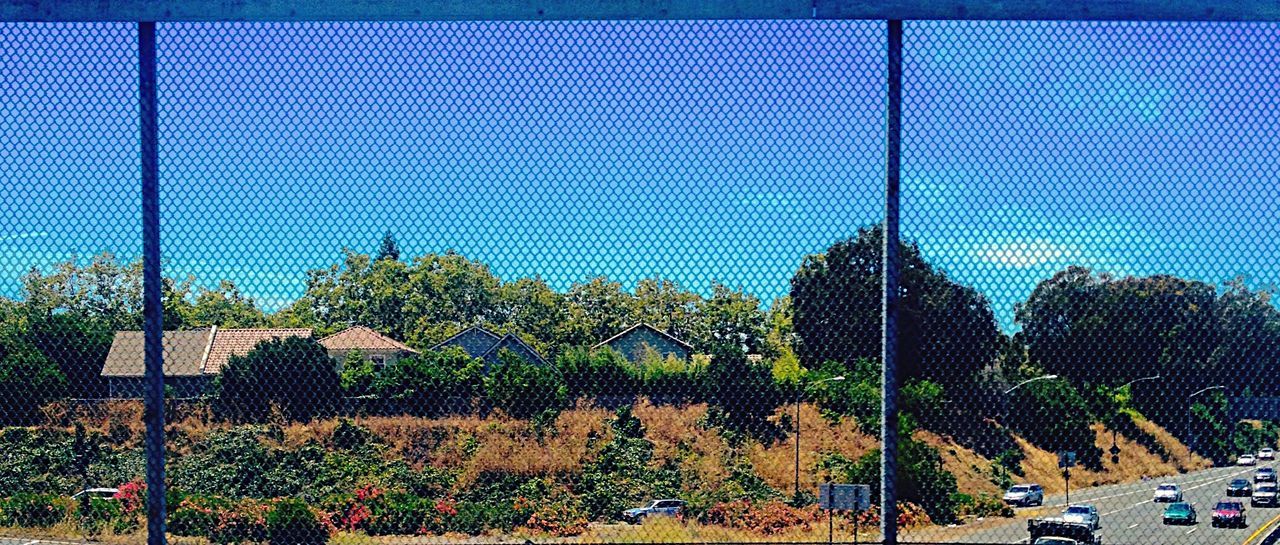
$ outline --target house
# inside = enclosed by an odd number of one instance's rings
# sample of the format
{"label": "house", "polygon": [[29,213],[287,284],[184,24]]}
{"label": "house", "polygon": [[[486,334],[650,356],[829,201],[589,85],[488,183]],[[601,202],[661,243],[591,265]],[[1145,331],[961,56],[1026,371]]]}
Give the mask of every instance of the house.
{"label": "house", "polygon": [[693,353],[693,347],[677,338],[649,324],[639,323],[592,347],[592,350],[607,347],[613,349],[621,354],[632,363],[640,363],[651,350],[663,358],[673,356],[677,359],[686,361],[690,360]]}
{"label": "house", "polygon": [[355,351],[378,368],[390,365],[403,358],[418,354],[417,351],[402,343],[383,335],[372,329],[364,326],[354,326],[324,338],[318,341],[336,362],[340,371],[349,353]]}
{"label": "house", "polygon": [[509,350],[529,363],[542,366],[548,366],[549,362],[536,350],[516,335],[510,334],[501,335],[481,326],[472,326],[436,345],[430,349],[437,350],[453,346],[459,347],[470,356],[485,361],[486,367],[498,364],[501,350]]}
{"label": "house", "polygon": [[[162,349],[166,387],[172,389],[176,397],[197,397],[206,393],[213,380],[232,357],[246,355],[260,342],[274,338],[297,337],[311,338],[311,329],[222,329],[215,326],[206,329],[171,331],[164,331]],[[120,331],[115,334],[112,345],[103,366],[102,375],[107,385],[109,398],[139,398],[143,396],[145,360],[143,331]]]}

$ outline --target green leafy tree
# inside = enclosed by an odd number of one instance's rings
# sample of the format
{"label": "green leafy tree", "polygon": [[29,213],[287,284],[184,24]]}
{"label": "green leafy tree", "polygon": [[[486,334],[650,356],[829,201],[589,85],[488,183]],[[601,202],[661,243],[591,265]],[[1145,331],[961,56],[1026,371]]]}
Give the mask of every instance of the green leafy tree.
{"label": "green leafy tree", "polygon": [[[791,308],[801,361],[806,367],[815,368],[830,360],[851,365],[860,359],[879,360],[881,354],[882,228],[863,228],[855,238],[834,243],[824,254],[807,256],[791,282]],[[991,309],[985,298],[971,288],[956,283],[927,263],[916,245],[903,243],[900,247],[901,262],[901,291],[899,325],[899,372],[903,378],[926,378],[944,385],[967,382],[994,360],[1001,338]]]}
{"label": "green leafy tree", "polygon": [[569,348],[556,358],[556,365],[565,380],[568,395],[575,397],[592,398],[603,395],[618,396],[632,396],[639,392],[639,381],[637,372],[623,356],[614,350],[607,348],[591,351],[584,347]]}
{"label": "green leafy tree", "polygon": [[635,307],[634,296],[623,290],[620,283],[610,281],[603,277],[596,277],[585,283],[574,284],[566,295],[566,300],[569,305],[569,318],[558,337],[564,345],[593,345],[622,331],[634,323],[636,318],[632,313]]}
{"label": "green leafy tree", "polygon": [[[759,299],[740,290],[734,290],[718,283],[714,283],[712,296],[701,305],[701,313],[704,324],[695,340],[696,346],[701,353],[714,354],[736,353],[749,354],[765,354],[769,348],[767,340],[769,325],[767,316],[762,309]],[[776,356],[770,352],[769,356]]]}
{"label": "green leafy tree", "polygon": [[555,369],[526,362],[517,355],[507,350],[502,350],[499,354],[500,363],[494,368],[484,380],[485,394],[494,406],[513,418],[526,419],[557,413],[567,405],[567,389],[561,376]]}
{"label": "green leafy tree", "polygon": [[257,307],[253,299],[243,295],[233,282],[224,280],[214,289],[201,289],[196,297],[194,306],[190,308],[189,316],[185,321],[188,326],[197,327],[217,326],[227,328],[248,328],[259,327],[265,323],[265,316]]}
{"label": "green leafy tree", "polygon": [[1096,435],[1090,426],[1093,422],[1085,400],[1069,382],[1058,380],[1045,380],[1024,385],[1012,393],[1013,398],[1007,416],[1008,426],[1033,444],[1050,451],[1075,451],[1080,462],[1095,469],[1101,467],[1101,450],[1096,447]]}
{"label": "green leafy tree", "polygon": [[569,317],[568,306],[563,296],[553,290],[540,278],[523,278],[502,285],[496,301],[498,322],[507,325],[516,332],[521,332],[533,338],[535,347],[544,349],[544,353],[550,353],[554,351],[560,331],[564,328]]}
{"label": "green leafy tree", "polygon": [[0,406],[0,425],[11,426],[26,426],[38,423],[41,418],[41,407],[50,402],[64,397],[66,393],[66,379],[57,366],[33,347],[19,340],[7,339],[0,342],[0,399],[6,400]]}
{"label": "green leafy tree", "polygon": [[[705,336],[705,326],[702,306],[704,302],[698,294],[684,290],[675,281],[659,278],[646,278],[637,282],[631,302],[633,306],[628,317],[621,318],[626,322],[624,327],[636,322],[648,323],[678,338],[692,340]],[[604,336],[596,340],[604,340]]]}
{"label": "green leafy tree", "polygon": [[215,411],[220,417],[237,422],[261,422],[267,419],[274,407],[291,420],[305,421],[331,413],[342,396],[340,378],[326,350],[314,338],[286,337],[262,341],[245,356],[232,356],[216,382]]}
{"label": "green leafy tree", "polygon": [[783,391],[773,379],[770,366],[747,361],[744,355],[730,353],[714,356],[706,371],[707,397],[725,428],[759,437],[766,437],[775,430],[768,420],[780,405],[786,402]]}

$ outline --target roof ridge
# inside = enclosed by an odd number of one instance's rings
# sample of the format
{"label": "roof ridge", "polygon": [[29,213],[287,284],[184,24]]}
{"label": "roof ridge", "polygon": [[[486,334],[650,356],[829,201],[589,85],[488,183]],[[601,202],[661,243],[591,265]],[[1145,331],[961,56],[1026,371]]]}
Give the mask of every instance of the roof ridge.
{"label": "roof ridge", "polygon": [[638,322],[633,325],[610,337],[596,344],[592,348],[598,348],[607,344],[639,328],[644,327],[648,328],[676,343],[692,351],[694,346],[678,338],[664,330],[653,325],[647,322]]}

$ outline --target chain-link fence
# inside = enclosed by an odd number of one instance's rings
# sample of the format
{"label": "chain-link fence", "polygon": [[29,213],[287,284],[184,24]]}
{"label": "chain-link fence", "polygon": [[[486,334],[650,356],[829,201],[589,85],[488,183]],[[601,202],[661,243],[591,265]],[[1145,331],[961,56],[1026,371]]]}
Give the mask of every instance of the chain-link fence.
{"label": "chain-link fence", "polygon": [[[298,23],[158,23],[156,36],[163,316],[166,524],[170,540],[197,543],[849,542],[879,540],[886,79],[885,23],[870,21],[686,21],[682,22]],[[1273,449],[1279,446],[1280,314],[1271,298],[1277,277],[1280,199],[1280,35],[1276,25],[906,22],[903,39],[901,285],[898,321],[897,525],[905,542],[1028,543],[1255,543],[1269,539],[1277,508]],[[136,24],[28,25],[0,25],[4,271],[0,345],[0,532],[17,537],[141,542],[146,536],[143,297]]]}

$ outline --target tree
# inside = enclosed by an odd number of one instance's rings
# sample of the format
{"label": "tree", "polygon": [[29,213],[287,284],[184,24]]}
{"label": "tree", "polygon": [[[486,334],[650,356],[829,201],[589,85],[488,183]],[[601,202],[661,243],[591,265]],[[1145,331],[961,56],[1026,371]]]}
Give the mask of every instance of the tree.
{"label": "tree", "polygon": [[565,381],[568,395],[575,397],[592,398],[602,395],[619,396],[635,396],[639,388],[637,373],[623,356],[614,350],[608,348],[592,351],[584,347],[576,347],[565,350],[557,357],[555,363]]}
{"label": "tree", "polygon": [[1075,451],[1083,464],[1096,469],[1100,467],[1102,452],[1096,446],[1096,436],[1091,427],[1093,419],[1088,410],[1085,401],[1069,382],[1058,380],[1045,380],[1026,384],[1012,393],[1013,399],[1009,410],[1007,425],[1031,443],[1049,451]]}
{"label": "tree", "polygon": [[566,296],[569,307],[569,318],[564,329],[559,336],[561,343],[568,345],[593,345],[620,332],[634,323],[635,319],[632,313],[635,307],[634,296],[623,290],[620,283],[611,281],[603,277],[595,277],[585,283],[578,283],[571,286]]}
{"label": "tree", "polygon": [[[850,365],[861,359],[879,360],[881,355],[882,229],[877,226],[860,230],[856,237],[835,243],[823,254],[806,257],[791,283],[791,308],[801,361],[807,368],[815,368],[830,360]],[[971,288],[957,284],[928,264],[915,244],[901,244],[900,249],[901,261],[901,290],[899,324],[899,372],[902,378],[927,378],[945,385],[969,381],[982,369],[992,363],[1001,339],[991,308],[985,298]]]}
{"label": "tree", "polygon": [[27,426],[37,424],[41,417],[41,408],[48,403],[64,397],[66,392],[66,379],[56,365],[33,347],[19,340],[5,339],[0,341],[0,399],[5,400],[0,405],[0,426]]}
{"label": "tree", "polygon": [[555,369],[528,363],[512,352],[504,349],[499,354],[499,363],[484,380],[485,393],[494,406],[513,418],[528,419],[557,413],[567,405],[567,389],[560,375]]}
{"label": "tree", "polygon": [[[636,322],[648,323],[678,338],[691,340],[703,337],[705,326],[702,314],[703,300],[699,295],[682,289],[675,281],[659,278],[647,278],[639,281],[634,290],[634,295],[630,301],[633,306],[626,325]],[[604,340],[604,336],[596,340]]]}
{"label": "tree", "polygon": [[744,354],[762,354],[767,350],[768,318],[762,310],[759,299],[740,290],[734,290],[718,283],[714,283],[712,297],[703,303],[700,310],[704,324],[700,331],[701,335],[695,339],[696,348],[702,353],[713,354],[739,353]]}
{"label": "tree", "polygon": [[706,372],[706,384],[708,399],[722,422],[727,428],[762,438],[773,430],[768,420],[784,401],[782,389],[773,381],[770,366],[748,362],[744,355],[730,353],[714,356]]}
{"label": "tree", "polygon": [[265,323],[265,315],[257,308],[253,299],[243,295],[232,281],[222,280],[216,289],[200,289],[186,322],[189,326],[196,327],[218,326],[224,328],[246,328],[259,327]]}
{"label": "tree", "polygon": [[557,337],[568,319],[569,313],[564,296],[554,291],[541,278],[523,278],[502,285],[497,300],[498,307],[496,320],[500,323],[508,325],[516,331],[521,332],[533,337],[535,346],[542,349],[553,348],[557,345]]}
{"label": "tree", "polygon": [[376,261],[388,260],[397,261],[400,259],[400,251],[394,237],[390,231],[384,233],[377,256]]}
{"label": "tree", "polygon": [[262,341],[245,356],[232,356],[216,382],[215,411],[220,417],[237,422],[263,422],[269,417],[274,407],[290,420],[305,421],[331,413],[342,396],[340,378],[326,350],[314,338],[286,337]]}
{"label": "tree", "polygon": [[350,350],[345,355],[340,376],[340,381],[344,394],[349,397],[357,397],[371,394],[373,385],[377,377],[378,371],[370,360],[366,359],[359,350]]}

